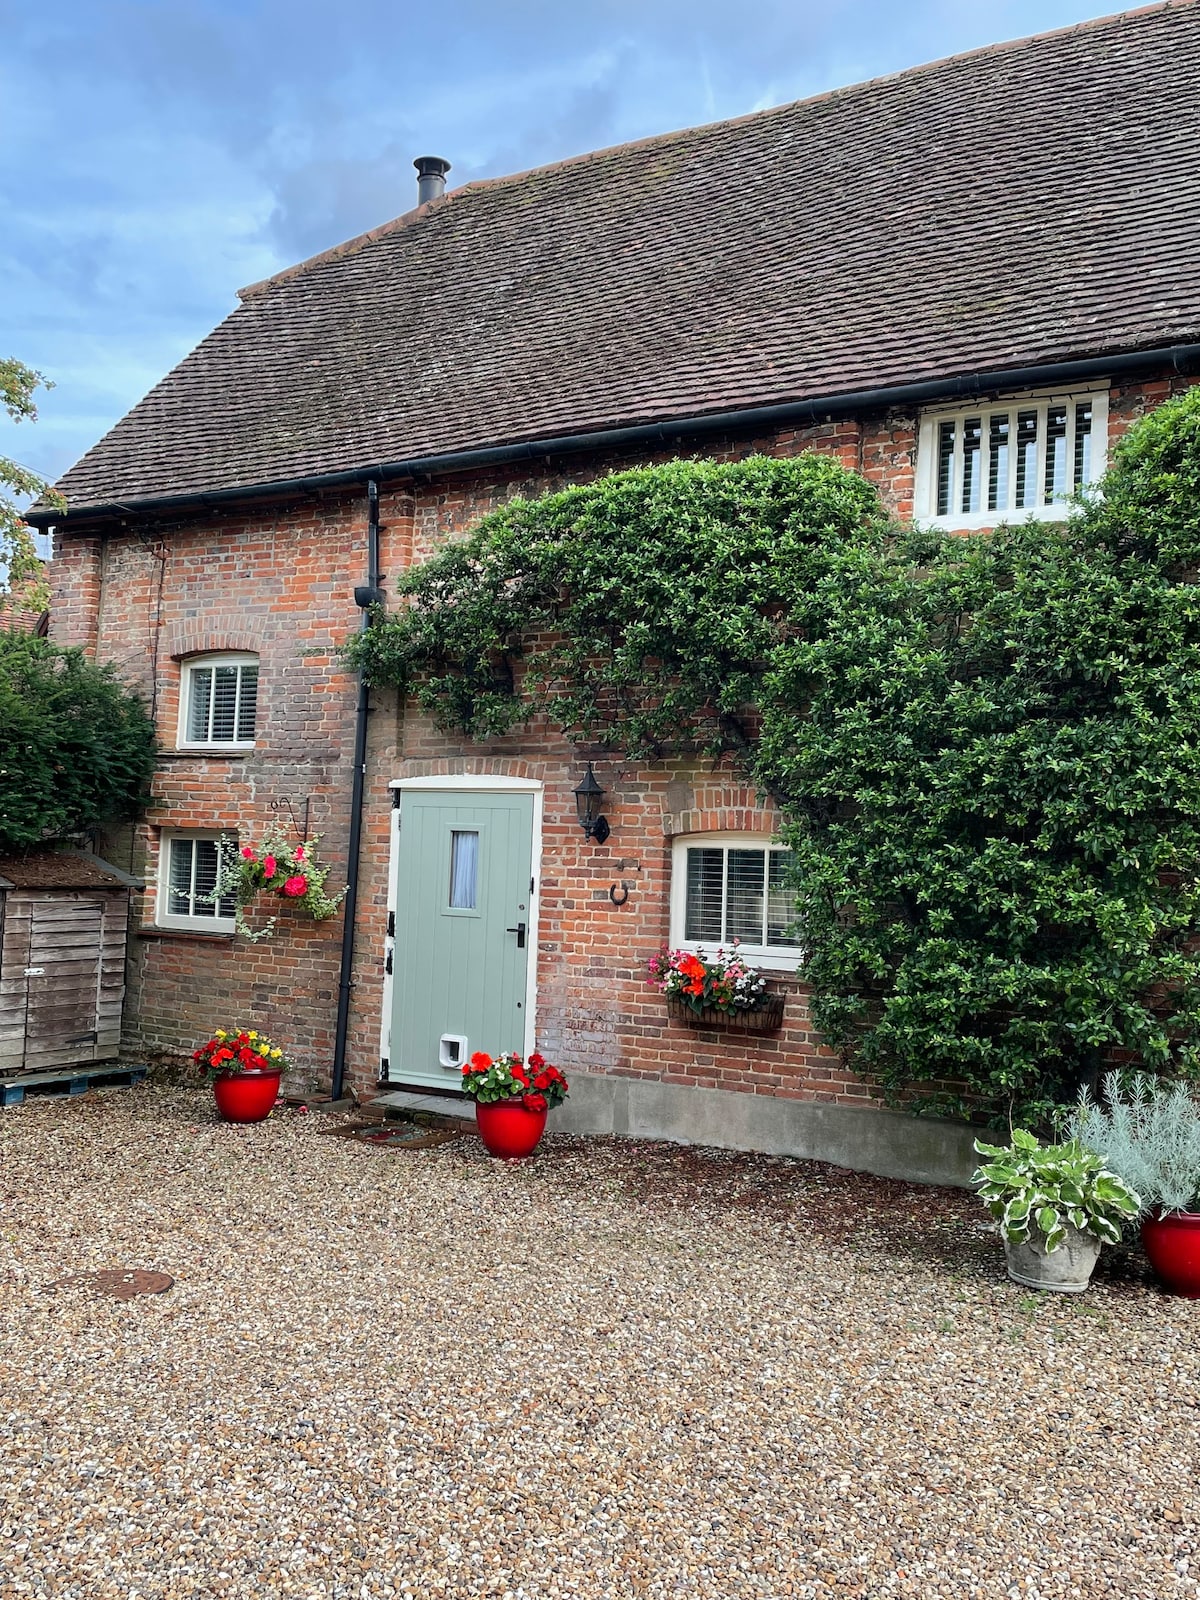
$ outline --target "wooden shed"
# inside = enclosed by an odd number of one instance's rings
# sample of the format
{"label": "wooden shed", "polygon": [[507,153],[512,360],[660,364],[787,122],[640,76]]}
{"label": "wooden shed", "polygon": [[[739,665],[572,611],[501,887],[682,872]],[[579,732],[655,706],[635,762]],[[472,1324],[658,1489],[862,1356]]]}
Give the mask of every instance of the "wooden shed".
{"label": "wooden shed", "polygon": [[0,858],[0,1078],[115,1059],[120,1047],[130,889],[140,885],[135,878],[86,851],[44,851]]}

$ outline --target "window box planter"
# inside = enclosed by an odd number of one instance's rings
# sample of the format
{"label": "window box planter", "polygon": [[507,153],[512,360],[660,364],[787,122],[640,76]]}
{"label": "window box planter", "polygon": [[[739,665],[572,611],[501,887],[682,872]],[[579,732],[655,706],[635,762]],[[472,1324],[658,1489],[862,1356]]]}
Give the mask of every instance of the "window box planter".
{"label": "window box planter", "polygon": [[676,996],[669,995],[665,998],[669,1020],[694,1028],[717,1028],[741,1032],[771,1032],[780,1030],[784,1021],[785,998],[782,994],[769,994],[761,1005],[753,1009],[730,1012],[714,1007],[706,1007],[698,1011]]}

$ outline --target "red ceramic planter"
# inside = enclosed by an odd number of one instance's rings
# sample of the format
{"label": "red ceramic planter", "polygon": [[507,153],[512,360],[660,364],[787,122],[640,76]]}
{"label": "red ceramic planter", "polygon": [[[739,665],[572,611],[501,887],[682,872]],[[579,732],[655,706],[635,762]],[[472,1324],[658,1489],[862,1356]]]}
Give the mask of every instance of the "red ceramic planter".
{"label": "red ceramic planter", "polygon": [[476,1115],[478,1131],[485,1146],[491,1155],[504,1159],[522,1159],[532,1154],[544,1132],[547,1116],[547,1109],[538,1111],[527,1109],[519,1098],[487,1104],[476,1102]]}
{"label": "red ceramic planter", "polygon": [[213,1089],[218,1113],[223,1120],[238,1123],[254,1123],[265,1119],[277,1101],[281,1075],[279,1071],[260,1071],[237,1074],[219,1074],[213,1080]]}
{"label": "red ceramic planter", "polygon": [[1200,1299],[1200,1213],[1175,1213],[1144,1219],[1141,1230],[1144,1247],[1154,1270],[1166,1288],[1174,1294],[1191,1299]]}

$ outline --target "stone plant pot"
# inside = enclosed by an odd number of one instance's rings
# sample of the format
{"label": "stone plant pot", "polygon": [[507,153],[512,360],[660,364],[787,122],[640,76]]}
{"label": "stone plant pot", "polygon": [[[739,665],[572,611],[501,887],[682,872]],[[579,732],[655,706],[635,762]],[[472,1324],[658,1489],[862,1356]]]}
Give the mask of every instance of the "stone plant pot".
{"label": "stone plant pot", "polygon": [[1047,1254],[1040,1239],[1023,1242],[1004,1241],[1009,1279],[1027,1287],[1064,1293],[1081,1293],[1087,1288],[1101,1248],[1101,1241],[1093,1235],[1075,1229],[1068,1224],[1066,1238],[1056,1251]]}

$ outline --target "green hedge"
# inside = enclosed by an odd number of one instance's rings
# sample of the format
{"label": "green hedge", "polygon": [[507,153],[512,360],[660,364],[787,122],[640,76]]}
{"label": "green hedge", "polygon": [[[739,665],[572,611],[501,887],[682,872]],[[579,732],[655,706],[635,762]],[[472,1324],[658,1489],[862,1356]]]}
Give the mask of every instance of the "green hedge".
{"label": "green hedge", "polygon": [[23,633],[0,631],[0,850],[12,851],[57,839],[78,838],[103,823],[133,817],[144,803],[155,760],[155,740],[152,722],[141,699],[123,686],[110,668],[97,667],[78,652]]}

